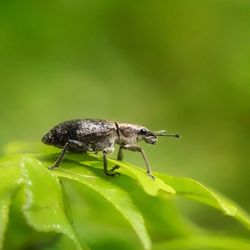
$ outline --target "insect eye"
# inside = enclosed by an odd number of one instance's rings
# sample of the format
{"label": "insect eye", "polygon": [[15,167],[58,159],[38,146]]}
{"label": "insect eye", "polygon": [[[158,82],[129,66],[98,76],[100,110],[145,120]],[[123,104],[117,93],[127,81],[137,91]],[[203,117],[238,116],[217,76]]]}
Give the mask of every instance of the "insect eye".
{"label": "insect eye", "polygon": [[140,129],[139,134],[142,135],[146,135],[147,134],[147,130],[145,128],[141,128],[143,129]]}

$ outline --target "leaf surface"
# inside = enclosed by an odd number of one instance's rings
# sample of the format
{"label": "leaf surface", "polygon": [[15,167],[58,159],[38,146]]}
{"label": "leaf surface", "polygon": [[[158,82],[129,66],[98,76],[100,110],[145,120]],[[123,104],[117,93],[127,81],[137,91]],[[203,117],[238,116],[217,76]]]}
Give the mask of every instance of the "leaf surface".
{"label": "leaf surface", "polygon": [[[47,232],[55,232],[63,234],[70,238],[75,245],[77,250],[81,250],[82,247],[65,213],[65,209],[64,207],[61,186],[58,179],[55,174],[54,174],[43,166],[40,161],[27,157],[23,157],[21,164],[22,173],[24,178],[26,199],[25,203],[23,207],[23,211],[28,222],[28,224],[38,231]],[[88,249],[88,247],[84,245],[84,249]]]}
{"label": "leaf surface", "polygon": [[54,171],[57,176],[76,181],[87,186],[98,193],[115,207],[130,224],[138,236],[142,243],[145,249],[150,249],[151,245],[151,241],[144,224],[144,220],[140,212],[133,202],[128,193],[117,185],[116,186],[115,181],[110,178],[104,178],[99,176],[98,173],[83,165],[69,163],[65,163],[60,169]]}
{"label": "leaf surface", "polygon": [[167,250],[165,249],[172,250],[225,250],[250,250],[250,241],[248,240],[237,238],[233,238],[218,236],[213,236],[207,235],[209,236],[202,236],[187,238],[171,240],[158,244],[156,244],[153,248],[153,250]]}
{"label": "leaf surface", "polygon": [[18,165],[18,161],[15,160],[11,158],[5,158],[0,160],[0,214],[0,250],[1,248],[2,250],[3,246],[4,237],[8,222],[9,211],[10,203],[11,205],[11,200],[13,196],[22,185],[23,183],[20,168],[16,167]]}
{"label": "leaf surface", "polygon": [[176,191],[177,195],[211,206],[222,211],[225,215],[230,216],[234,218],[239,221],[249,229],[250,229],[250,218],[248,214],[238,205],[234,202],[227,198],[223,195],[205,186],[197,181],[190,178],[182,177],[176,177],[170,176],[163,174],[157,174],[157,176],[163,180],[169,185],[173,187]]}

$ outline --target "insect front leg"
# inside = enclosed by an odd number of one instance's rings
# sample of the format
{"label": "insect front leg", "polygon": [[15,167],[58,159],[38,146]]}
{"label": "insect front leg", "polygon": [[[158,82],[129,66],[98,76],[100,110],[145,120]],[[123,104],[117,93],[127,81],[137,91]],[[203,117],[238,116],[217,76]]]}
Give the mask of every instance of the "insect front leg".
{"label": "insect front leg", "polygon": [[[107,176],[111,176],[113,177],[118,176],[121,174],[119,173],[109,173],[107,167],[108,163],[107,165],[107,156],[109,149],[104,149],[103,152],[103,164],[104,172]],[[112,150],[113,152],[113,149]]]}
{"label": "insect front leg", "polygon": [[152,174],[151,167],[147,158],[145,154],[143,149],[140,147],[136,145],[132,145],[126,144],[128,145],[124,145],[123,148],[124,149],[135,152],[140,152],[145,162],[147,171],[147,175],[151,177],[152,179],[156,179],[155,178]]}
{"label": "insect front leg", "polygon": [[[118,161],[122,161],[123,159],[123,154],[122,150],[123,146],[120,146],[118,152],[117,159]],[[120,166],[116,165],[110,170],[113,171],[120,168]]]}

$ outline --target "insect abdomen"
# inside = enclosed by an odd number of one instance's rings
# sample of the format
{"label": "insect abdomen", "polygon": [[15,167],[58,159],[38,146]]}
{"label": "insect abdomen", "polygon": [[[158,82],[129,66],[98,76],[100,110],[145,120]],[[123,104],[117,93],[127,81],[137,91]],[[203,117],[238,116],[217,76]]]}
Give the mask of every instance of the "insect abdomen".
{"label": "insect abdomen", "polygon": [[79,126],[78,122],[76,121],[65,121],[67,122],[63,122],[57,125],[48,132],[42,139],[42,141],[46,144],[53,145],[59,147],[63,147],[68,141],[69,140],[77,140],[77,134],[76,132]]}
{"label": "insect abdomen", "polygon": [[82,143],[82,147],[69,146],[69,151],[74,152],[89,151],[87,150],[94,151],[99,151],[114,144],[116,137],[116,127],[114,123],[110,121],[103,120],[87,119],[79,120],[72,120],[63,122],[59,124],[50,130],[41,140],[46,144],[52,145],[61,148],[70,140],[77,141]]}

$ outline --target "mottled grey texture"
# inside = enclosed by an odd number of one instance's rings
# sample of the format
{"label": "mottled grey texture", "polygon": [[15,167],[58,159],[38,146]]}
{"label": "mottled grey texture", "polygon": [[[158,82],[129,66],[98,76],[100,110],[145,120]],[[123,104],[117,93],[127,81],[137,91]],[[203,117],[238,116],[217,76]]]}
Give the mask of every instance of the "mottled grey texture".
{"label": "mottled grey texture", "polygon": [[116,126],[114,122],[104,120],[90,119],[77,119],[63,122],[57,125],[48,132],[41,140],[46,144],[52,145],[61,148],[63,148],[66,143],[70,141],[75,142],[69,144],[68,151],[71,152],[101,151],[106,148],[113,147],[117,138]]}

